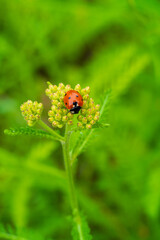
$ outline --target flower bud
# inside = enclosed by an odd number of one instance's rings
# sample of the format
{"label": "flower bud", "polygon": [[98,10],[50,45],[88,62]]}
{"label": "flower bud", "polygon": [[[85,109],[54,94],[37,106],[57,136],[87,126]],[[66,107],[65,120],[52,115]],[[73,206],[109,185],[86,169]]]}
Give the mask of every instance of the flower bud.
{"label": "flower bud", "polygon": [[82,121],[82,115],[78,115],[78,117],[77,117],[79,121]]}
{"label": "flower bud", "polygon": [[57,91],[57,86],[55,85],[50,84],[49,86],[49,90],[50,89],[52,93]]}
{"label": "flower bud", "polygon": [[67,116],[69,116],[67,117],[72,119],[73,117],[73,115],[70,111]]}
{"label": "flower bud", "polygon": [[58,100],[53,100],[51,101],[52,105],[53,105],[57,106],[58,102]]}
{"label": "flower bud", "polygon": [[87,118],[88,121],[91,121],[92,119],[92,115],[88,115]]}
{"label": "flower bud", "polygon": [[48,113],[48,115],[49,117],[54,116],[54,113],[51,109]]}
{"label": "flower bud", "polygon": [[92,127],[92,125],[91,124],[87,124],[86,127],[86,129],[91,129]]}
{"label": "flower bud", "polygon": [[89,98],[89,94],[85,94],[83,97],[84,100],[88,100]]}
{"label": "flower bud", "polygon": [[73,120],[69,120],[67,123],[69,124],[67,125],[73,125]]}
{"label": "flower bud", "polygon": [[79,92],[81,91],[81,87],[80,84],[78,84],[75,86],[75,90]]}
{"label": "flower bud", "polygon": [[99,119],[99,116],[95,116],[94,119],[96,121],[100,120]]}
{"label": "flower bud", "polygon": [[58,108],[54,105],[51,106],[52,111],[56,111],[57,109]]}
{"label": "flower bud", "polygon": [[53,122],[54,120],[54,118],[52,117],[50,117],[48,118],[49,122]]}
{"label": "flower bud", "polygon": [[27,120],[27,123],[29,127],[32,127],[34,124],[35,123],[31,120]]}
{"label": "flower bud", "polygon": [[38,103],[37,101],[33,102],[30,100],[26,101],[28,102],[23,103],[20,107],[22,114],[22,115],[27,122],[27,123],[29,126],[33,126],[37,121],[38,119],[39,121],[43,108],[43,107],[42,103]]}
{"label": "flower bud", "polygon": [[87,112],[86,109],[82,109],[81,112],[82,115],[85,116]]}
{"label": "flower bud", "polygon": [[58,124],[57,126],[58,128],[62,128],[63,126],[63,124]]}
{"label": "flower bud", "polygon": [[90,87],[88,85],[85,89],[87,94],[90,94]]}
{"label": "flower bud", "polygon": [[57,105],[58,108],[62,108],[63,106],[63,102],[58,102]]}
{"label": "flower bud", "polygon": [[63,116],[62,119],[63,122],[67,122],[68,118],[67,116]]}
{"label": "flower bud", "polygon": [[53,127],[57,127],[58,126],[58,122],[57,121],[53,121],[52,124]]}
{"label": "flower bud", "polygon": [[85,125],[87,123],[87,119],[88,118],[84,117],[83,116],[82,121]]}
{"label": "flower bud", "polygon": [[95,107],[97,111],[100,109],[100,105],[98,103]]}
{"label": "flower bud", "polygon": [[91,125],[94,125],[95,123],[94,119],[93,121],[92,119],[90,122]]}
{"label": "flower bud", "polygon": [[65,90],[66,92],[70,90],[71,90],[71,86],[70,85],[66,85]]}
{"label": "flower bud", "polygon": [[65,87],[63,83],[60,83],[58,88],[61,90],[66,88]]}
{"label": "flower bud", "polygon": [[50,96],[51,94],[51,90],[50,89],[46,89],[45,92],[47,96]]}
{"label": "flower bud", "polygon": [[55,116],[55,120],[60,121],[61,120],[61,116],[58,112]]}
{"label": "flower bud", "polygon": [[80,122],[78,122],[77,125],[80,129],[81,128],[83,127],[83,124]]}

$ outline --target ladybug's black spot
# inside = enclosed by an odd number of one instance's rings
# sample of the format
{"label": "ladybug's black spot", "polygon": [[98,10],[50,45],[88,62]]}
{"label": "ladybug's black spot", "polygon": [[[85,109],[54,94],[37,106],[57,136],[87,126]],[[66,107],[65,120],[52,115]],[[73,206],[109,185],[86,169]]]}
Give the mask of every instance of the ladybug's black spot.
{"label": "ladybug's black spot", "polygon": [[68,104],[66,103],[65,103],[66,105]]}
{"label": "ladybug's black spot", "polygon": [[66,93],[65,96],[67,95]]}
{"label": "ladybug's black spot", "polygon": [[71,97],[68,97],[68,99],[71,99]]}
{"label": "ladybug's black spot", "polygon": [[78,97],[78,95],[75,96]]}

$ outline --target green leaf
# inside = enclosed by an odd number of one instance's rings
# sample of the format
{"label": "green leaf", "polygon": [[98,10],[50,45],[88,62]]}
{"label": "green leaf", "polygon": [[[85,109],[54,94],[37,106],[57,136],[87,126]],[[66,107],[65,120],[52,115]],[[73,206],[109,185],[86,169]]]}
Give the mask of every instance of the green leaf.
{"label": "green leaf", "polygon": [[55,137],[51,135],[51,134],[40,129],[40,130],[27,127],[22,127],[18,128],[15,128],[5,129],[4,132],[6,135],[14,136],[21,135],[30,135],[34,136],[43,137],[49,139],[55,139]]}
{"label": "green leaf", "polygon": [[86,130],[79,132],[78,137],[76,132],[72,134],[72,139],[76,133],[76,137],[77,141],[75,141],[75,143],[72,149],[71,150],[72,159],[71,164],[73,164],[78,155],[85,149],[86,145],[88,145],[88,142],[92,139],[95,129],[100,128],[105,128],[109,126],[109,124],[101,122],[105,120],[106,120],[106,115],[108,111],[109,102],[111,94],[111,92],[110,90],[105,93],[105,97],[103,97],[103,102],[101,106],[100,113],[100,118],[99,122],[95,124],[91,130]]}
{"label": "green leaf", "polygon": [[76,220],[76,219],[74,220],[73,218],[73,223],[72,234],[73,240],[92,240],[92,235],[90,233],[90,229],[87,222],[85,217],[83,217],[85,216],[81,214],[81,216],[79,224],[80,226],[78,227]]}
{"label": "green leaf", "polygon": [[94,129],[103,128],[107,128],[111,125],[110,124],[98,122],[94,125],[93,126]]}

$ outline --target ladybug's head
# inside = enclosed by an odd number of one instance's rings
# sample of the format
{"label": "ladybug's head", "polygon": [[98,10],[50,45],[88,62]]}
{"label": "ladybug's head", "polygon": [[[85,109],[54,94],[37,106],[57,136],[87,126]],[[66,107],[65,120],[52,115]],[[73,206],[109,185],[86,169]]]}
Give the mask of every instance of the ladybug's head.
{"label": "ladybug's head", "polygon": [[70,110],[71,113],[74,114],[78,114],[81,108],[82,107],[78,105],[78,102],[73,102],[73,108],[71,109]]}

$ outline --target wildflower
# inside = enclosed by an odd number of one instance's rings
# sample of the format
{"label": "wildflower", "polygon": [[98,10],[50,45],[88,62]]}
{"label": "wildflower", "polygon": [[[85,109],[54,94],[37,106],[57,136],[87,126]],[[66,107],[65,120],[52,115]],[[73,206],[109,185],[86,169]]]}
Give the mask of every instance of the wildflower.
{"label": "wildflower", "polygon": [[29,100],[28,101],[22,104],[20,108],[20,109],[22,113],[22,115],[27,122],[28,126],[32,126],[40,119],[43,108],[43,107],[42,103],[38,103],[37,101],[31,102],[33,101]]}
{"label": "wildflower", "polygon": [[99,111],[100,106],[95,104],[92,98],[90,98],[90,87],[87,87],[83,89],[81,88],[80,84],[77,84],[74,89],[72,89],[70,85],[66,85],[66,86],[62,83],[61,83],[57,86],[52,84],[48,82],[48,87],[46,90],[46,95],[50,98],[52,106],[48,113],[49,117],[48,119],[51,123],[53,127],[55,127],[62,128],[66,123],[70,125],[73,125],[73,120],[74,114],[71,113],[66,107],[63,100],[66,93],[70,90],[75,90],[79,92],[81,95],[83,99],[83,105],[80,111],[79,112],[77,119],[78,119],[77,127],[80,129],[91,129],[92,127],[99,119],[100,112]]}

